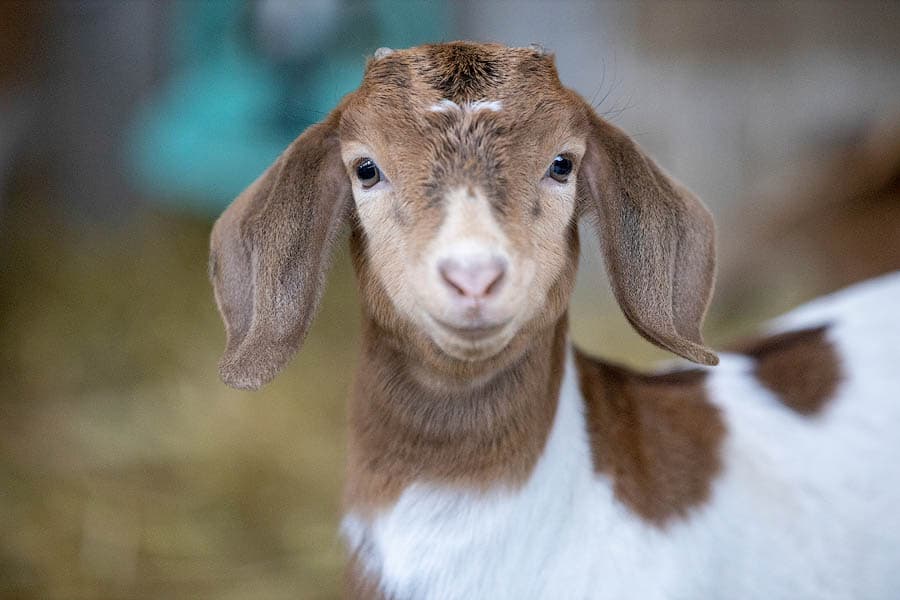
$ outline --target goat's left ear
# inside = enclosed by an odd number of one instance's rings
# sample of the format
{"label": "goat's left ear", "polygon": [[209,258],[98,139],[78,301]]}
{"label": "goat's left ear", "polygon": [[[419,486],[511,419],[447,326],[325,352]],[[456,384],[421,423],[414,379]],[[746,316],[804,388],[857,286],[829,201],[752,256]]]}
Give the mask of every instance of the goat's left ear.
{"label": "goat's left ear", "polygon": [[585,212],[594,216],[614,294],[628,320],[643,337],[660,346],[694,362],[710,365],[718,364],[718,356],[703,344],[700,327],[712,294],[715,266],[715,238],[712,217],[699,200],[685,188],[668,177],[623,132],[591,113],[585,154],[578,178],[580,201],[586,203]]}
{"label": "goat's left ear", "polygon": [[275,377],[300,346],[314,317],[323,290],[333,244],[347,217],[352,197],[350,183],[341,161],[338,128],[340,113],[338,108],[322,122],[309,128],[252,184],[235,200],[216,222],[211,235],[210,277],[213,283],[216,301],[226,327],[226,348],[219,365],[220,377],[230,386],[243,389],[257,389]]}

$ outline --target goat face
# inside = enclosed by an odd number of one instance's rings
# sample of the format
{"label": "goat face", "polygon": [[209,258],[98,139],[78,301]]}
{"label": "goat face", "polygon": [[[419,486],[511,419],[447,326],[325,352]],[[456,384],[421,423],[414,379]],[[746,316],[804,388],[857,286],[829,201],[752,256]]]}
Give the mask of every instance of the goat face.
{"label": "goat face", "polygon": [[[585,152],[586,115],[575,96],[560,85],[550,61],[531,50],[486,50],[480,47],[436,48],[428,52],[394,52],[370,63],[362,86],[343,111],[340,124],[341,154],[352,188],[361,258],[358,262],[367,306],[382,327],[416,341],[419,350],[465,361],[479,361],[499,355],[518,335],[522,347],[530,333],[556,321],[564,310],[573,285],[577,254],[576,206],[578,166]],[[455,80],[442,84],[448,72],[456,71]]]}
{"label": "goat face", "polygon": [[353,249],[368,324],[426,365],[456,375],[472,376],[500,368],[522,354],[535,334],[562,318],[573,285],[578,253],[577,218],[584,214],[595,220],[614,291],[628,319],[647,339],[692,360],[713,365],[717,357],[702,345],[699,328],[711,294],[714,262],[712,218],[694,196],[664,174],[622,132],[597,117],[589,105],[559,82],[552,57],[540,50],[458,42],[376,53],[358,90],[348,95],[324,121],[308,129],[220,218],[212,234],[211,274],[229,338],[220,370],[227,383],[252,389],[272,379],[302,342],[320,298],[331,246],[346,221],[351,224]]}

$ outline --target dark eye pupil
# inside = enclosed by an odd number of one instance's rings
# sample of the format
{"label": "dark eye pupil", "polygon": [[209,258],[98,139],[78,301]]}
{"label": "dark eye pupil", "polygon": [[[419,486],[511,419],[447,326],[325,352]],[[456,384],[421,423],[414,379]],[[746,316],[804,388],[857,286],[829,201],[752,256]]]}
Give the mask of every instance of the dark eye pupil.
{"label": "dark eye pupil", "polygon": [[370,159],[365,159],[358,164],[356,168],[356,175],[365,187],[370,187],[379,181],[380,175],[378,168],[374,162]]}
{"label": "dark eye pupil", "polygon": [[554,160],[550,168],[551,174],[557,177],[564,177],[570,174],[572,170],[572,164],[571,160],[563,156],[557,156]]}

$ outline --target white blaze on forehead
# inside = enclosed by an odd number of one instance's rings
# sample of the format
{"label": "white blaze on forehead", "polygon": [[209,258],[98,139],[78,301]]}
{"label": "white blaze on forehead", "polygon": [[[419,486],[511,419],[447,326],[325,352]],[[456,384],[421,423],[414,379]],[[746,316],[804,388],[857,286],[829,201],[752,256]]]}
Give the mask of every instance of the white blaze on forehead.
{"label": "white blaze on forehead", "polygon": [[437,235],[431,243],[430,258],[435,259],[444,255],[451,250],[472,253],[479,251],[488,251],[494,254],[508,254],[508,240],[491,209],[490,203],[481,191],[460,187],[449,191],[445,197],[445,216]]}
{"label": "white blaze on forehead", "polygon": [[471,342],[462,343],[433,323],[435,319],[450,323],[460,323],[472,317],[469,306],[455,301],[455,294],[448,292],[448,286],[443,277],[441,265],[447,260],[464,265],[473,265],[496,261],[509,265],[504,276],[504,283],[485,305],[481,306],[479,317],[488,322],[506,322],[503,334],[486,341],[482,348],[495,348],[486,352],[495,353],[506,345],[520,325],[512,322],[518,315],[518,303],[524,296],[523,283],[530,279],[531,269],[520,260],[518,253],[495,216],[490,200],[477,187],[461,186],[447,191],[442,200],[443,218],[434,237],[427,243],[414,275],[417,294],[429,318],[425,329],[446,352],[458,358],[466,358],[467,354],[475,350]]}
{"label": "white blaze on forehead", "polygon": [[468,102],[460,105],[453,101],[448,99],[444,99],[428,108],[432,112],[448,112],[453,111],[470,112],[474,112],[482,110],[489,110],[494,112],[498,112],[502,109],[502,105],[501,101],[495,100],[491,101],[485,100],[480,100],[472,102]]}

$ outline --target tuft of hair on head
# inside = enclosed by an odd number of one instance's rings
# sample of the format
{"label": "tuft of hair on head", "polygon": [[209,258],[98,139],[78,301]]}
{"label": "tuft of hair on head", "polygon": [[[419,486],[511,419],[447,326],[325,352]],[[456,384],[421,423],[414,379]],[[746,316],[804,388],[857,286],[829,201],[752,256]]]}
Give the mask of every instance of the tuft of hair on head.
{"label": "tuft of hair on head", "polygon": [[527,48],[533,51],[537,56],[543,57],[552,56],[552,52],[551,52],[540,43],[532,43],[527,46]]}
{"label": "tuft of hair on head", "polygon": [[393,53],[395,51],[391,48],[387,47],[380,47],[374,51],[373,58],[374,60],[378,60],[383,58]]}

